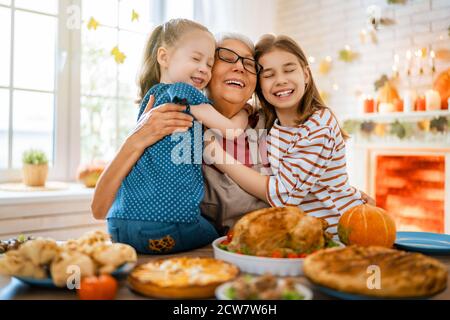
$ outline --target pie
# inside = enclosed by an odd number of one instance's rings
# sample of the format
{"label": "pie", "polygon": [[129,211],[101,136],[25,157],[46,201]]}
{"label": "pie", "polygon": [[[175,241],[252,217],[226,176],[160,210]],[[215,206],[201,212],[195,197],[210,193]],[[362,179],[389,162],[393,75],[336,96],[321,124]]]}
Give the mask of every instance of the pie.
{"label": "pie", "polygon": [[309,253],[325,247],[331,236],[324,231],[329,226],[325,220],[306,215],[300,208],[289,206],[291,207],[281,207],[260,209],[247,214],[238,221],[233,228],[233,237],[231,242],[228,247],[232,250],[237,250],[259,256],[269,256],[275,251]]}
{"label": "pie", "polygon": [[[368,247],[350,246],[343,248],[336,248],[321,250],[307,257],[304,262],[303,269],[306,276],[313,282],[319,285],[347,293],[385,298],[406,298],[431,296],[445,289],[447,284],[448,271],[446,266],[434,259],[418,253],[412,253],[375,246]],[[374,277],[379,275],[379,286],[375,286]]]}
{"label": "pie", "polygon": [[239,269],[235,266],[231,264],[217,259],[200,257],[174,257],[174,258],[155,260],[135,267],[128,277],[128,282],[133,290],[144,295],[157,298],[182,298],[187,299],[212,297],[217,286],[233,279],[238,275]]}

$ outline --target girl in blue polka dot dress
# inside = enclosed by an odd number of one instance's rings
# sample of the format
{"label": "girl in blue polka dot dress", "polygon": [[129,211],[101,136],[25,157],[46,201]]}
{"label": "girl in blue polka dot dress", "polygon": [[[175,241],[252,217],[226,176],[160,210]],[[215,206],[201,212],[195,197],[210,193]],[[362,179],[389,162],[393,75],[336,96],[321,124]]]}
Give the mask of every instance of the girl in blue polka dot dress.
{"label": "girl in blue polka dot dress", "polygon": [[[142,70],[146,94],[141,103],[138,120],[144,112],[151,96],[155,97],[153,108],[165,103],[179,103],[187,106],[186,112],[190,113],[197,122],[184,133],[178,133],[168,136],[145,150],[141,157],[123,181],[108,214],[108,229],[114,241],[130,244],[143,254],[170,253],[193,249],[207,244],[219,236],[213,226],[201,216],[199,206],[204,194],[201,168],[203,144],[203,129],[199,122],[210,128],[218,129],[226,138],[233,138],[246,128],[248,119],[248,111],[242,110],[230,120],[217,112],[200,90],[204,89],[210,80],[215,51],[215,41],[213,35],[203,26],[187,19],[174,19],[157,27],[151,35],[145,50]],[[225,129],[242,129],[230,131],[235,134],[231,134]]]}

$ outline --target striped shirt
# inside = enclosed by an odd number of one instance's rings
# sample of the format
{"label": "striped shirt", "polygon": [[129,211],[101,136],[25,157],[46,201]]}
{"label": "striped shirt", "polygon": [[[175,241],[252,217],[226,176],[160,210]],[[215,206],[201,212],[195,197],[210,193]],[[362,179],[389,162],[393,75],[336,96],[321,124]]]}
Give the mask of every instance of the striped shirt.
{"label": "striped shirt", "polygon": [[268,178],[267,199],[272,207],[297,206],[310,215],[326,219],[329,224],[328,231],[336,236],[339,217],[347,210],[363,203],[360,192],[349,184],[346,168],[345,149],[345,142],[340,132],[337,120],[327,108],[315,112],[304,124],[293,127],[284,127],[276,120],[267,137],[268,156],[273,174]]}

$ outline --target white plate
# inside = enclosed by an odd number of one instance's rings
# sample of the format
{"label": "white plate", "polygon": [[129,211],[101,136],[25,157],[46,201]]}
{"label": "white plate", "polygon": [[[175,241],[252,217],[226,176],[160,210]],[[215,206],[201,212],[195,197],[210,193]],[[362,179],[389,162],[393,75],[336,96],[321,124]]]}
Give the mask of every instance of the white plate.
{"label": "white plate", "polygon": [[[232,300],[228,297],[227,297],[225,293],[228,288],[232,285],[232,282],[227,282],[217,287],[215,292],[217,300]],[[303,301],[304,300],[312,300],[313,296],[313,294],[311,290],[307,287],[301,284],[295,284],[295,288],[298,293],[304,297]]]}
{"label": "white plate", "polygon": [[272,258],[238,254],[221,249],[217,246],[223,241],[226,240],[227,236],[216,239],[212,244],[215,258],[229,262],[239,267],[242,272],[244,272],[262,275],[268,273],[279,276],[298,276],[303,274],[303,264],[304,258]]}
{"label": "white plate", "polygon": [[[277,276],[299,276],[303,275],[303,263],[305,258],[274,258],[254,256],[234,253],[222,249],[217,246],[228,237],[225,236],[214,240],[212,244],[215,258],[229,262],[239,267],[242,272],[262,275],[266,273],[270,273]],[[340,245],[338,246],[345,247],[341,242],[333,240]]]}
{"label": "white plate", "polygon": [[[38,279],[30,277],[12,276],[10,277],[15,278],[31,286],[39,287],[52,288],[58,288],[54,284],[51,276],[45,277],[47,278]],[[135,266],[136,266],[137,262],[127,262],[120,266],[110,274],[112,276],[116,278],[122,278],[128,275]],[[61,246],[68,241],[56,240],[57,245]],[[0,254],[1,259],[4,254]],[[111,243],[110,241],[106,241],[106,243]]]}

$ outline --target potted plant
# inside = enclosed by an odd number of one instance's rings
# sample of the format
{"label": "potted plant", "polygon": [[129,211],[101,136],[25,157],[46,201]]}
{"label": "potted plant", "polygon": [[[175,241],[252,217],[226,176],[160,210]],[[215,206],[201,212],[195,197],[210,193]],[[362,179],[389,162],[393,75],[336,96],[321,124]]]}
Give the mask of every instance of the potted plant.
{"label": "potted plant", "polygon": [[48,160],[46,155],[43,151],[31,149],[24,152],[22,160],[23,162],[23,180],[25,185],[30,186],[44,186],[47,178],[48,172]]}

